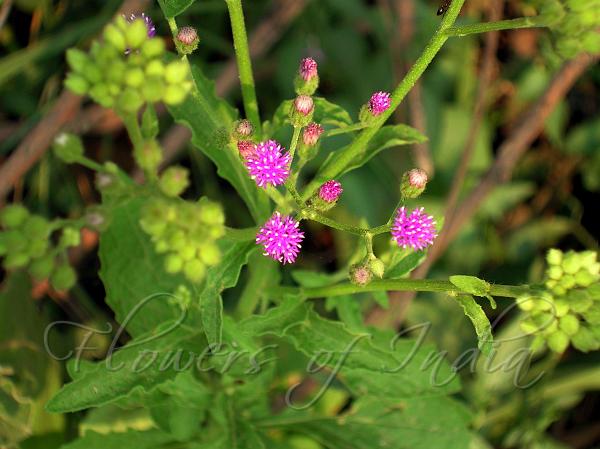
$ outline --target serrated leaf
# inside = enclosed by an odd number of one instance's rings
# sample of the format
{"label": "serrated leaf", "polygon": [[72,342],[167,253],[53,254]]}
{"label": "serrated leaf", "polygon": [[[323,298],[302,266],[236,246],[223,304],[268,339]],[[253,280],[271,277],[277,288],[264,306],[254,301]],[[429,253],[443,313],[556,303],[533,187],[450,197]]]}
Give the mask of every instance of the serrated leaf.
{"label": "serrated leaf", "polygon": [[192,73],[195,85],[197,90],[187,97],[185,101],[178,105],[169,107],[170,112],[176,122],[185,125],[192,131],[192,144],[210,158],[216,165],[220,176],[230,182],[245,202],[253,218],[258,222],[263,222],[268,217],[270,210],[268,197],[251,179],[241,161],[238,152],[229,142],[229,134],[237,113],[228,103],[217,97],[214,91],[214,83],[206,78],[198,67],[192,66]]}
{"label": "serrated leaf", "polygon": [[164,256],[156,253],[150,238],[141,228],[139,224],[141,207],[151,198],[145,195],[125,199],[112,205],[110,226],[100,235],[99,254],[101,263],[100,276],[106,289],[106,301],[115,313],[118,322],[125,325],[128,332],[133,336],[138,336],[155,328],[165,321],[178,319],[183,312],[175,305],[168,302],[168,298],[174,293],[179,285],[187,286],[191,292],[195,289],[182,274],[170,275],[164,272]]}
{"label": "serrated leaf", "polygon": [[465,292],[476,296],[487,297],[490,291],[490,284],[485,281],[474,276],[459,275],[455,275],[449,277],[450,282],[455,286]]}
{"label": "serrated leaf", "polygon": [[172,18],[177,16],[183,13],[187,8],[193,4],[195,0],[158,0],[161,8],[164,14],[168,18]]}
{"label": "serrated leaf", "polygon": [[65,385],[46,405],[46,409],[51,412],[72,412],[111,403],[129,394],[135,389],[147,390],[163,382],[176,376],[181,369],[167,363],[174,351],[191,351],[195,353],[206,346],[206,341],[200,331],[193,332],[179,323],[166,323],[162,327],[152,332],[133,340],[104,361],[95,363],[93,370],[89,364],[80,375],[75,376],[75,380]]}
{"label": "serrated leaf", "polygon": [[475,329],[478,339],[478,347],[484,355],[489,355],[493,346],[493,339],[491,325],[481,306],[477,303],[473,297],[462,295],[455,298],[463,308],[465,314],[471,321]]}

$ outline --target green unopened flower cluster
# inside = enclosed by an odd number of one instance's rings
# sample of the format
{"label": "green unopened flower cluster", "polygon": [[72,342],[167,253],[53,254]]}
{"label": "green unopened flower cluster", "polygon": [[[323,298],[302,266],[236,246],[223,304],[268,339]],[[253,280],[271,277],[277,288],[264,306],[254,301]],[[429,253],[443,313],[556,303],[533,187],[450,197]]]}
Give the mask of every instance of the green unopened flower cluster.
{"label": "green unopened flower cluster", "polygon": [[553,31],[555,42],[555,50],[562,58],[571,58],[582,52],[598,53],[600,49],[600,34],[598,30],[600,26],[600,0],[535,0],[541,14],[554,19],[550,26]]}
{"label": "green unopened flower cluster", "polygon": [[66,249],[80,244],[80,229],[70,226],[64,227],[57,244],[53,245],[50,237],[56,226],[41,216],[30,214],[26,208],[17,204],[4,207],[0,214],[0,223],[3,229],[0,233],[0,256],[4,256],[3,267],[8,270],[26,268],[35,280],[41,281],[48,279],[55,290],[68,290],[76,283],[76,273],[66,261]]}
{"label": "green unopened flower cluster", "polygon": [[548,264],[544,286],[536,295],[529,295],[518,298],[517,303],[528,315],[521,323],[522,330],[536,335],[537,343],[546,342],[551,350],[560,353],[564,351],[571,342],[577,349],[585,352],[600,348],[600,264],[597,259],[597,254],[592,251],[563,253],[559,250],[553,249],[548,252],[547,259]]}
{"label": "green unopened flower cluster", "polygon": [[165,49],[164,42],[158,37],[149,37],[147,27],[143,17],[129,22],[122,17],[119,17],[105,28],[103,42],[95,41],[88,54],[76,49],[70,49],[67,53],[67,60],[72,70],[64,84],[76,94],[88,94],[97,102],[105,107],[113,107],[119,111],[131,113],[136,111],[146,102],[155,102],[162,101],[168,104],[178,104],[184,100],[191,88],[191,83],[188,79],[188,67],[184,61],[178,60],[168,63],[164,63]]}
{"label": "green unopened flower cluster", "polygon": [[195,203],[165,199],[156,199],[149,202],[142,212],[140,224],[143,230],[151,236],[156,252],[165,254],[165,270],[170,273],[183,272],[188,279],[194,282],[201,281],[205,276],[207,267],[215,265],[221,260],[221,253],[216,241],[225,234],[223,209],[220,205],[205,198]]}

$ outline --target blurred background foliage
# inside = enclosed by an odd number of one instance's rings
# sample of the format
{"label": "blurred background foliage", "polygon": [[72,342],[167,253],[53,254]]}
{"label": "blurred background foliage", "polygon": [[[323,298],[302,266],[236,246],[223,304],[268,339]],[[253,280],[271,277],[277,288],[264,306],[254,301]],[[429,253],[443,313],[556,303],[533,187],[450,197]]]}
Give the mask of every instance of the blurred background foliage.
{"label": "blurred background foliage", "polygon": [[[515,284],[540,281],[543,271],[543,253],[551,246],[567,249],[596,249],[600,229],[595,212],[600,196],[600,69],[597,65],[586,72],[546,122],[544,130],[520,162],[510,181],[495,189],[430,270],[432,279],[458,273],[475,275],[497,283]],[[263,30],[253,47],[267,47],[253,60],[262,118],[270,118],[282,100],[294,96],[292,82],[300,57],[311,56],[320,61],[321,95],[355,114],[374,90],[391,90],[408,65],[419,54],[439,22],[436,2],[427,0],[254,0],[245,2],[248,30]],[[88,428],[101,429],[107,410],[64,417],[44,413],[43,405],[65,378],[65,362],[48,357],[44,343],[44,329],[54,320],[70,320],[82,326],[58,326],[50,331],[53,352],[62,359],[83,339],[85,326],[106,329],[106,322],[114,324],[98,275],[95,237],[89,234],[73,257],[78,266],[79,284],[68,296],[51,291],[44,285],[33,285],[25,275],[5,276],[0,297],[0,447],[52,448],[73,437],[82,419]],[[547,374],[530,389],[514,389],[514,370],[486,370],[481,363],[461,368],[466,400],[475,412],[474,428],[483,436],[473,447],[591,448],[600,443],[600,394],[600,356],[568,350],[561,358],[548,354],[537,359],[522,380],[525,384],[543,370]],[[85,48],[122,4],[117,0],[2,0],[0,11],[0,163],[5,161],[25,137],[42,120],[60,94],[66,68],[64,52],[70,45]],[[472,125],[482,61],[483,36],[450,39],[422,79],[419,98],[406,100],[394,119],[417,126],[427,137],[431,181],[420,203],[439,216],[443,214],[446,198]],[[490,167],[498,147],[516,125],[520,114],[542,94],[560,65],[547,30],[540,29],[500,32],[498,51],[493,55],[491,80],[485,92],[485,110],[464,185],[466,191],[475,186]],[[11,200],[24,202],[32,211],[50,217],[80,216],[84,207],[100,201],[89,169],[64,165],[48,151],[14,187]],[[416,164],[410,146],[388,150],[343,178],[345,193],[334,213],[342,218],[358,214],[371,224],[385,223],[397,201],[400,175]],[[202,43],[191,59],[217,82],[218,91],[240,107],[240,90],[222,75],[233,55],[226,5],[222,0],[205,0],[194,3],[178,21],[197,27]],[[433,324],[427,337],[453,360],[476,343],[472,329],[457,304],[440,295],[422,294],[410,305],[404,323],[408,326],[430,320]],[[113,160],[126,169],[134,171],[128,138],[115,115],[85,102],[73,121],[73,129],[82,134],[89,156],[99,161]],[[225,204],[230,226],[250,226],[248,215],[234,191],[218,177],[210,161],[189,147],[185,135],[170,128],[172,143],[163,142],[180,163],[192,169],[195,181],[187,196],[196,197],[201,193]],[[356,246],[353,237],[313,225],[298,269],[343,269]],[[495,321],[497,339],[509,338],[516,333],[514,318],[501,307],[498,311],[487,310]],[[460,20],[466,23],[486,20],[490,1],[468,0]],[[526,0],[505,0],[503,10],[505,19],[530,14],[531,7]],[[155,21],[159,35],[170,35],[157,5],[151,3],[144,9]],[[123,428],[143,428],[148,422],[148,416],[122,413]],[[322,154],[306,170],[313,173],[329,151],[344,143],[344,136],[328,140]],[[98,350],[83,353],[87,359],[101,358],[110,338],[96,335]],[[160,112],[161,128],[167,131],[173,124],[164,110]],[[415,9],[407,13],[396,5],[405,2]],[[513,350],[528,344],[517,342]]]}

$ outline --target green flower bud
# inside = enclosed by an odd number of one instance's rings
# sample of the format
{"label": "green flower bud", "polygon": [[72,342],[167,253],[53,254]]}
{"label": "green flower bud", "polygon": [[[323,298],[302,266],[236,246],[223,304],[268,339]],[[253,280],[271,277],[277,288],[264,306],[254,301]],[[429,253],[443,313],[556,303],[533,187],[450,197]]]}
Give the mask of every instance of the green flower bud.
{"label": "green flower bud", "polygon": [[423,192],[425,190],[428,179],[427,173],[421,169],[416,168],[404,173],[402,178],[401,187],[401,194],[403,198],[408,199],[413,199],[419,197]]}
{"label": "green flower bud", "polygon": [[200,282],[204,277],[206,272],[206,268],[204,264],[199,260],[195,259],[186,263],[184,267],[184,273],[187,278],[194,282]]}
{"label": "green flower bud", "polygon": [[24,253],[8,253],[4,260],[4,269],[9,270],[17,269],[25,267],[28,263],[30,259],[28,254]]}
{"label": "green flower bud", "polygon": [[561,279],[563,275],[563,271],[561,267],[556,265],[554,266],[550,266],[547,271],[547,276],[552,279],[556,280],[560,280]]}
{"label": "green flower bud", "polygon": [[557,299],[554,303],[554,312],[557,317],[562,317],[566,315],[570,310],[569,302],[563,299]]}
{"label": "green flower bud", "polygon": [[82,51],[74,48],[72,48],[67,50],[66,55],[66,59],[68,63],[70,68],[75,72],[83,72],[87,65],[91,64],[91,61],[88,55]]}
{"label": "green flower bud", "polygon": [[91,98],[95,101],[101,105],[105,107],[111,107],[114,103],[114,99],[110,92],[107,84],[101,83],[102,84],[97,84],[92,87],[89,93]]}
{"label": "green flower bud", "polygon": [[41,281],[47,279],[51,274],[55,264],[54,256],[48,255],[43,257],[33,260],[29,267],[29,272],[34,279]]}
{"label": "green flower bud", "polygon": [[104,33],[104,37],[105,41],[112,45],[116,49],[120,52],[125,52],[127,46],[124,33],[114,24],[110,24],[105,27]]}
{"label": "green flower bud", "polygon": [[349,274],[349,278],[352,283],[358,286],[362,287],[367,285],[371,282],[373,274],[367,265],[361,264],[355,264],[350,267]]}
{"label": "green flower bud", "polygon": [[184,262],[182,258],[175,254],[169,254],[165,259],[165,270],[167,273],[174,274],[179,272],[182,270]]}
{"label": "green flower bud", "polygon": [[164,97],[165,93],[166,87],[165,83],[163,79],[156,76],[152,76],[146,80],[144,84],[141,89],[143,96],[147,102],[154,103],[160,101]]}
{"label": "green flower bud", "polygon": [[148,140],[143,145],[139,146],[134,149],[134,157],[140,168],[149,173],[155,173],[163,158],[162,149],[155,140]]}
{"label": "green flower bud", "polygon": [[126,88],[119,97],[117,101],[117,107],[122,110],[126,112],[135,112],[142,106],[144,101],[142,97],[139,92],[131,88]]}
{"label": "green flower bud", "polygon": [[51,274],[50,281],[51,284],[54,289],[59,291],[68,290],[72,288],[75,285],[77,278],[75,271],[69,265],[65,264],[57,267],[55,271]]}
{"label": "green flower bud", "polygon": [[600,302],[594,302],[592,306],[583,313],[584,317],[586,321],[590,324],[594,326],[600,326]]}
{"label": "green flower bud", "polygon": [[27,247],[27,251],[28,255],[32,258],[37,258],[41,257],[47,253],[50,243],[48,239],[30,239]]}
{"label": "green flower bud", "polygon": [[19,204],[12,204],[7,206],[0,210],[0,222],[4,227],[9,228],[15,228],[21,226],[29,216],[29,212],[26,208]]}
{"label": "green flower bud", "polygon": [[219,263],[221,259],[221,254],[219,249],[217,245],[209,242],[205,242],[199,250],[199,255],[202,262],[209,266],[213,266]]}
{"label": "green flower bud", "polygon": [[145,70],[147,75],[150,76],[154,76],[163,77],[165,72],[165,67],[164,63],[160,60],[152,60],[146,65]]}
{"label": "green flower bud", "polygon": [[102,73],[99,67],[97,67],[92,61],[84,66],[83,70],[80,72],[85,78],[92,86],[102,81]]}
{"label": "green flower bud", "polygon": [[576,316],[570,314],[566,315],[559,320],[559,328],[568,335],[571,336],[575,335],[578,332],[580,325],[579,321]]}
{"label": "green flower bud", "polygon": [[179,229],[171,234],[168,238],[168,242],[170,246],[173,250],[177,251],[182,249],[188,244],[187,237],[183,230]]}
{"label": "green flower bud", "polygon": [[576,273],[573,277],[575,284],[582,287],[587,287],[591,285],[598,280],[598,276],[595,276],[585,269],[582,269]]}
{"label": "green flower bud", "polygon": [[186,79],[189,70],[187,65],[182,61],[178,60],[170,63],[166,66],[165,73],[165,78],[168,84],[178,84],[182,82]]}
{"label": "green flower bud", "polygon": [[24,252],[28,244],[28,240],[22,231],[18,230],[10,230],[2,233],[4,244],[6,247],[9,254],[15,253],[19,253]]}
{"label": "green flower bud", "polygon": [[551,350],[557,353],[563,353],[567,348],[569,344],[569,336],[562,331],[559,330],[548,336],[547,343]]}
{"label": "green flower bud", "polygon": [[163,240],[158,240],[155,245],[155,251],[160,254],[162,254],[168,252],[169,248],[167,241]]}
{"label": "green flower bud", "polygon": [[577,273],[581,268],[581,260],[578,254],[570,251],[570,252],[566,254],[563,260],[561,265],[565,273],[572,274]]}
{"label": "green flower bud", "polygon": [[83,158],[84,152],[84,148],[81,139],[76,135],[69,133],[61,133],[54,139],[53,150],[55,155],[65,163],[74,163],[79,161]]}
{"label": "green flower bud", "polygon": [[187,90],[183,86],[175,84],[171,84],[166,87],[164,94],[163,101],[168,105],[173,105],[180,104],[186,98],[187,94]]}
{"label": "green flower bud", "polygon": [[161,176],[159,182],[159,187],[164,194],[171,197],[176,197],[183,193],[189,185],[189,171],[183,167],[175,166],[167,169]]}
{"label": "green flower bud", "polygon": [[78,95],[85,95],[89,90],[90,86],[88,82],[85,78],[79,75],[74,74],[70,73],[67,77],[64,83],[66,88],[72,92]]}
{"label": "green flower bud", "polygon": [[79,229],[72,227],[67,227],[63,229],[59,242],[59,246],[63,248],[78,246],[81,242],[81,234]]}
{"label": "green flower bud", "polygon": [[179,253],[178,253],[182,260],[186,262],[192,260],[196,255],[196,248],[190,245],[189,245],[179,250]]}
{"label": "green flower bud", "polygon": [[32,215],[24,222],[23,227],[23,233],[27,239],[37,239],[44,240],[50,235],[51,229],[50,223],[44,218],[36,215]]}
{"label": "green flower bud", "polygon": [[124,79],[125,83],[130,86],[136,88],[142,85],[145,80],[145,76],[143,71],[140,67],[136,67],[130,69],[126,71]]}
{"label": "green flower bud", "polygon": [[140,48],[143,43],[147,40],[147,36],[148,32],[147,27],[143,19],[139,18],[130,23],[130,24],[125,31],[125,36],[128,48],[135,49]]}
{"label": "green flower bud", "polygon": [[559,284],[563,287],[568,290],[573,288],[575,285],[575,280],[574,276],[570,274],[566,274],[560,279]]}
{"label": "green flower bud", "polygon": [[572,336],[571,340],[573,345],[579,350],[585,352],[593,351],[600,349],[600,341],[596,338],[594,334],[588,327],[581,326],[576,334]]}
{"label": "green flower bud", "polygon": [[526,311],[530,311],[534,309],[535,303],[532,297],[527,295],[523,295],[525,296],[521,296],[516,299],[517,305],[521,310]]}
{"label": "green flower bud", "polygon": [[385,271],[385,264],[379,259],[373,256],[369,261],[368,264],[370,270],[373,274],[375,276],[382,279]]}
{"label": "green flower bud", "polygon": [[569,304],[571,310],[577,313],[583,313],[587,310],[592,306],[593,302],[588,292],[579,290],[571,290],[566,297],[566,299]]}
{"label": "green flower bud", "polygon": [[215,202],[210,201],[206,198],[201,198],[198,204],[201,206],[198,218],[201,221],[206,224],[213,225],[222,225],[225,221],[225,217],[221,205]]}
{"label": "green flower bud", "polygon": [[157,38],[155,39],[149,39],[144,42],[142,46],[141,51],[142,55],[149,59],[153,58],[157,58],[163,55],[165,49],[165,45],[162,39]]}
{"label": "green flower bud", "polygon": [[546,260],[549,265],[560,265],[562,262],[563,255],[562,251],[561,251],[557,249],[550,249],[547,254],[546,256]]}

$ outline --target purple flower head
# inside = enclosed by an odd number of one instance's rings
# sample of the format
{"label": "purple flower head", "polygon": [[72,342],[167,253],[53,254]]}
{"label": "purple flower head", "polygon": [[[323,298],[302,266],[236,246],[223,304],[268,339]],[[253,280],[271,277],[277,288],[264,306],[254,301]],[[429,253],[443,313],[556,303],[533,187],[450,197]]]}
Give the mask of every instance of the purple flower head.
{"label": "purple flower head", "polygon": [[308,146],[314,146],[318,141],[321,135],[324,131],[323,127],[318,124],[313,122],[306,127],[303,132],[303,143]]}
{"label": "purple flower head", "polygon": [[250,156],[254,153],[256,146],[253,142],[245,140],[241,140],[237,142],[237,147],[239,152],[243,159],[247,160]]}
{"label": "purple flower head", "polygon": [[310,58],[306,58],[301,61],[300,65],[299,72],[301,76],[305,81],[309,81],[313,78],[318,75],[318,64],[314,59]]}
{"label": "purple flower head", "polygon": [[294,263],[301,247],[301,243],[304,238],[304,233],[299,230],[299,223],[289,216],[282,217],[279,212],[275,212],[259,231],[256,237],[256,243],[263,246],[265,251],[264,255],[268,256],[275,260],[284,263]]}
{"label": "purple flower head", "polygon": [[131,14],[127,19],[130,23],[135,21],[136,19],[141,18],[143,19],[147,29],[147,33],[148,37],[152,38],[156,35],[156,31],[155,27],[151,18],[144,13],[141,13],[141,15]]}
{"label": "purple flower head", "polygon": [[380,91],[375,93],[371,97],[368,106],[370,112],[375,116],[379,115],[386,111],[391,105],[390,93]]}
{"label": "purple flower head", "polygon": [[287,152],[283,153],[283,149],[280,144],[273,140],[257,144],[253,153],[249,154],[245,162],[245,164],[252,178],[258,186],[265,188],[268,184],[275,186],[284,184],[290,173],[291,155]]}
{"label": "purple flower head", "polygon": [[338,200],[343,191],[341,183],[337,181],[333,180],[329,180],[323,184],[320,188],[319,193],[319,197],[323,200],[329,203],[332,203]]}
{"label": "purple flower head", "polygon": [[305,95],[299,95],[294,101],[294,107],[297,112],[305,116],[311,113],[314,109],[314,102],[311,96]]}
{"label": "purple flower head", "polygon": [[416,250],[421,250],[432,244],[437,235],[435,227],[435,222],[432,216],[424,214],[424,208],[417,208],[408,216],[404,206],[398,209],[392,228],[391,233],[393,238],[400,247],[405,248],[410,247]]}
{"label": "purple flower head", "polygon": [[194,43],[198,38],[196,29],[190,26],[185,26],[180,28],[177,35],[177,39],[181,42],[186,45],[190,45]]}

